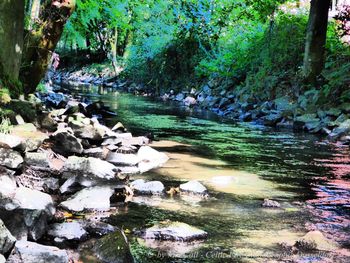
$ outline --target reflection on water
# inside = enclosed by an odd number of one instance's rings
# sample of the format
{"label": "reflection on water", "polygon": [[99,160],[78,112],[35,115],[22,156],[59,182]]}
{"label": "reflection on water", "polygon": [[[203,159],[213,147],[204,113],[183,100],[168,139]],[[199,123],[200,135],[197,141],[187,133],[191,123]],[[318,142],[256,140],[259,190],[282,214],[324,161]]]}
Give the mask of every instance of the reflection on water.
{"label": "reflection on water", "polygon": [[[160,142],[156,142],[154,146],[168,153],[171,159],[164,167],[138,177],[161,180],[167,187],[176,186],[180,183],[190,179],[200,179],[210,190],[210,198],[202,200],[193,200],[177,197],[138,197],[109,220],[117,225],[122,225],[131,229],[144,227],[158,221],[168,219],[181,221],[203,229],[209,233],[209,239],[201,245],[199,251],[215,251],[238,255],[279,255],[280,251],[277,244],[281,242],[292,243],[314,227],[324,232],[328,237],[339,241],[343,248],[342,253],[350,246],[350,215],[349,211],[350,201],[349,177],[350,167],[350,155],[349,148],[320,142],[320,138],[311,135],[277,131],[252,124],[235,124],[204,111],[186,109],[179,106],[155,102],[150,99],[101,90],[87,89],[76,91],[93,100],[101,100],[118,112],[118,118],[107,120],[107,124],[112,125],[120,121],[136,135],[152,132]],[[275,199],[281,202],[282,209],[261,209],[261,201],[266,197]],[[133,247],[142,257],[142,262],[171,262],[148,253],[141,253],[134,240]],[[250,259],[242,258],[242,262],[268,262],[255,257]],[[208,260],[204,257],[197,262],[233,262],[222,260]],[[180,262],[194,262],[194,259],[188,259]],[[296,205],[295,200],[305,205]]]}

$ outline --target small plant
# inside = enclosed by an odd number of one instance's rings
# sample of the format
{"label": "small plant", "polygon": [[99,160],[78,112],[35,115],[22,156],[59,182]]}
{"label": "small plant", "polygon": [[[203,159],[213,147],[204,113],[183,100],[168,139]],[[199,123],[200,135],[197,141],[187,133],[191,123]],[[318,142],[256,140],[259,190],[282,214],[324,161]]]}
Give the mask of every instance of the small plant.
{"label": "small plant", "polygon": [[6,88],[1,88],[0,91],[0,104],[6,104],[10,102],[11,100],[10,93],[8,89]]}
{"label": "small plant", "polygon": [[0,125],[0,133],[2,133],[6,134],[10,133],[10,132],[12,128],[11,122],[10,122],[9,118],[5,117],[6,118],[2,118]]}
{"label": "small plant", "polygon": [[47,93],[47,89],[45,85],[46,84],[40,83],[39,83],[36,89],[37,92],[42,93]]}

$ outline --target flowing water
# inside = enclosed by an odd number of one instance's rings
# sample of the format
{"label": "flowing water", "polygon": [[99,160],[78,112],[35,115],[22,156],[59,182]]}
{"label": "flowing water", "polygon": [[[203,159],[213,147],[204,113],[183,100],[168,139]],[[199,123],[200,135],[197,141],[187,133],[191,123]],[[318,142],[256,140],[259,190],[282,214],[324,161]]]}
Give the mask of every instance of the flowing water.
{"label": "flowing water", "polygon": [[[209,236],[205,242],[188,244],[160,242],[147,242],[128,234],[134,256],[140,262],[277,262],[286,256],[279,243],[293,244],[310,230],[319,229],[328,238],[338,243],[329,245],[329,249],[339,256],[337,260],[346,262],[350,246],[350,155],[349,147],[325,142],[321,138],[308,134],[279,131],[250,123],[235,123],[228,120],[224,120],[209,112],[185,108],[176,104],[164,103],[147,98],[124,94],[101,88],[78,87],[75,92],[95,101],[100,100],[118,112],[118,117],[106,121],[110,126],[120,121],[135,135],[143,135],[150,132],[155,136],[156,140],[152,146],[167,153],[171,159],[162,168],[134,177],[162,181],[167,188],[177,186],[181,183],[195,179],[199,180],[209,189],[210,197],[206,199],[180,196],[136,197],[126,205],[118,207],[117,212],[109,218],[109,222],[127,231],[146,227],[163,220],[181,221],[207,231]],[[298,259],[307,262],[325,262],[321,254],[298,254]],[[281,209],[261,208],[263,198],[275,199],[281,203]]]}

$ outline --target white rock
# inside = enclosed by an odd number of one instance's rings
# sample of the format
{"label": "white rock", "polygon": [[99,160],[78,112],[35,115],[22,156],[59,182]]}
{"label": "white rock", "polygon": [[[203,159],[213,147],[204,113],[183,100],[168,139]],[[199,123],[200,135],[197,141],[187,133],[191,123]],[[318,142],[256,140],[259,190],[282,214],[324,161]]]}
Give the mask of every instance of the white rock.
{"label": "white rock", "polygon": [[[9,198],[15,194],[16,190],[16,182],[14,177],[12,176],[1,175],[0,178],[0,186],[1,184],[0,191],[0,199]],[[2,203],[1,200],[0,203]]]}
{"label": "white rock", "polygon": [[146,239],[166,240],[175,241],[190,241],[204,239],[207,237],[207,233],[204,231],[181,222],[175,222],[165,221],[159,223],[152,227],[145,230],[142,237]]}
{"label": "white rock", "polygon": [[74,176],[86,177],[90,179],[99,179],[110,180],[115,178],[115,173],[117,172],[116,167],[112,164],[106,161],[91,157],[87,158],[72,156],[70,156],[66,162],[63,168],[63,176],[67,178]]}
{"label": "white rock", "polygon": [[137,154],[138,158],[142,161],[139,162],[138,167],[141,173],[148,171],[152,169],[157,168],[161,166],[169,160],[168,156],[164,153],[159,152],[156,150],[148,146],[141,146]]}
{"label": "white rock", "polygon": [[195,98],[189,96],[185,98],[183,102],[185,106],[191,106],[196,104],[197,102]]}
{"label": "white rock", "polygon": [[97,186],[95,187],[87,188],[82,190],[78,192],[73,196],[67,200],[61,203],[60,206],[68,210],[73,211],[78,211],[76,212],[82,211],[86,209],[103,210],[108,210],[110,207],[110,197],[113,195],[114,191],[111,187],[103,187]]}
{"label": "white rock", "polygon": [[15,151],[10,149],[0,148],[0,165],[13,169],[17,169],[23,162],[24,161],[22,157],[19,153]]}
{"label": "white rock", "polygon": [[54,237],[55,237],[55,241],[58,242],[67,240],[71,241],[72,240],[76,240],[78,241],[84,239],[87,235],[87,233],[80,223],[76,222],[66,222],[64,223],[57,223],[52,225],[48,231],[48,235]]}
{"label": "white rock", "polygon": [[164,185],[159,181],[154,181],[146,182],[146,181],[142,179],[140,179],[133,181],[130,185],[130,187],[136,192],[134,193],[143,194],[161,194],[164,190]]}
{"label": "white rock", "polygon": [[51,196],[45,193],[35,190],[30,189],[25,187],[21,187],[17,188],[16,193],[14,197],[14,201],[19,204],[19,208],[23,209],[36,210],[46,210],[49,214],[53,215],[55,212],[55,210]]}
{"label": "white rock", "polygon": [[19,148],[19,149],[23,148],[23,146],[24,140],[21,138],[17,136],[6,134],[0,133],[0,147],[15,149],[13,148]]}
{"label": "white rock", "polygon": [[205,194],[207,191],[206,187],[204,186],[199,182],[195,180],[185,183],[180,185],[180,190],[186,192],[196,194]]}
{"label": "white rock", "polygon": [[136,165],[141,161],[138,155],[134,154],[126,154],[113,152],[109,152],[107,156],[106,161],[116,164],[123,165],[132,166]]}

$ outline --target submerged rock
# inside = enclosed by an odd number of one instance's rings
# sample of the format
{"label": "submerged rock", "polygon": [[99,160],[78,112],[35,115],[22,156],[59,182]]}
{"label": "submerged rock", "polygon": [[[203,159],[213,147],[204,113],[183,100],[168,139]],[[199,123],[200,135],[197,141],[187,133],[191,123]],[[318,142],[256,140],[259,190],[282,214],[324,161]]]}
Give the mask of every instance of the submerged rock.
{"label": "submerged rock", "polygon": [[103,262],[110,263],[133,263],[134,260],[130,251],[129,245],[126,237],[121,231],[117,231],[113,233],[108,235],[96,241],[94,248],[95,253],[99,259]]}
{"label": "submerged rock", "polygon": [[143,194],[148,195],[159,194],[163,193],[164,189],[165,189],[163,184],[159,181],[153,181],[147,182],[143,179],[139,179],[134,181],[130,184],[130,186],[134,191],[137,194]]}
{"label": "submerged rock", "polygon": [[4,166],[8,168],[15,169],[19,168],[20,166],[24,161],[21,155],[16,151],[10,149],[0,148],[0,166]]}
{"label": "submerged rock", "polygon": [[118,229],[117,228],[107,223],[97,221],[93,221],[89,220],[83,222],[84,228],[91,236],[103,236],[114,232]]}
{"label": "submerged rock", "polygon": [[141,232],[141,236],[145,239],[167,240],[174,241],[182,241],[186,242],[204,239],[209,235],[204,231],[189,225],[185,223],[179,222],[164,221],[157,224],[150,228],[148,228]]}
{"label": "submerged rock", "polygon": [[179,185],[180,190],[186,193],[196,194],[200,194],[202,195],[207,193],[207,190],[205,186],[204,186],[199,182],[195,180]]}
{"label": "submerged rock", "polygon": [[54,237],[54,241],[57,243],[61,243],[67,241],[79,241],[83,240],[87,237],[87,233],[80,222],[66,222],[64,223],[58,223],[51,225],[48,231],[48,235],[52,237]]}
{"label": "submerged rock", "polygon": [[75,211],[77,212],[82,211],[86,209],[101,210],[108,210],[110,207],[110,197],[113,195],[114,191],[111,187],[105,187],[98,186],[85,189],[78,192],[73,196],[67,200],[61,203],[60,206],[71,211]]}
{"label": "submerged rock", "polygon": [[297,241],[296,242],[294,246],[300,250],[305,251],[315,250],[332,251],[336,250],[338,247],[335,243],[329,240],[319,231],[315,230],[316,231],[311,231],[309,232],[299,240]]}
{"label": "submerged rock", "polygon": [[22,240],[16,242],[14,249],[9,258],[7,262],[10,263],[17,263],[21,262],[30,263],[65,263],[69,262],[69,258],[67,252],[56,247],[52,246],[46,246],[42,245],[32,242]]}
{"label": "submerged rock", "polygon": [[264,200],[261,206],[263,207],[270,208],[280,208],[280,206],[281,206],[279,202],[272,200],[268,199],[264,199]]}
{"label": "submerged rock", "polygon": [[10,232],[6,227],[1,219],[0,220],[0,254],[5,254],[9,252],[12,248],[16,240]]}

